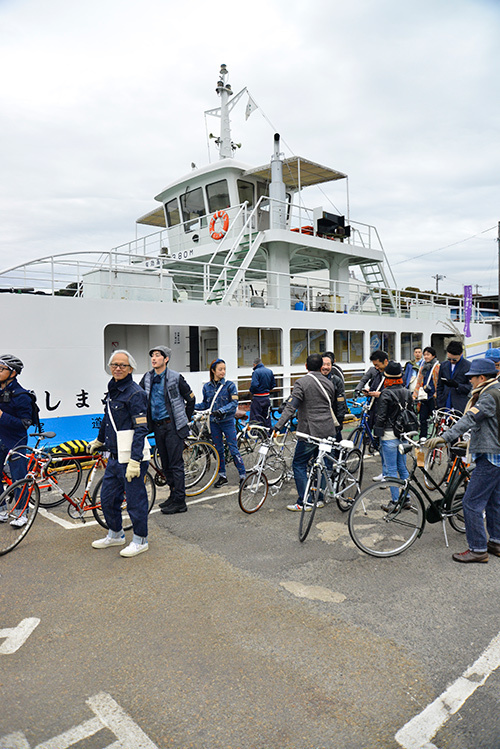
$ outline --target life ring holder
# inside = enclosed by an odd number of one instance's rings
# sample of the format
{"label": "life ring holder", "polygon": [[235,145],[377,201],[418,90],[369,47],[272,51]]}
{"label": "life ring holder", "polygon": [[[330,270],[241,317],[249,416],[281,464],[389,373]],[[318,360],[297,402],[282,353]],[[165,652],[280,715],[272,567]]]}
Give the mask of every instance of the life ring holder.
{"label": "life ring holder", "polygon": [[[226,211],[220,210],[214,213],[210,221],[209,228],[209,232],[212,239],[216,241],[220,240],[224,238],[228,230],[229,226],[229,217]],[[215,231],[215,224],[218,219],[222,220],[223,223],[221,231]]]}

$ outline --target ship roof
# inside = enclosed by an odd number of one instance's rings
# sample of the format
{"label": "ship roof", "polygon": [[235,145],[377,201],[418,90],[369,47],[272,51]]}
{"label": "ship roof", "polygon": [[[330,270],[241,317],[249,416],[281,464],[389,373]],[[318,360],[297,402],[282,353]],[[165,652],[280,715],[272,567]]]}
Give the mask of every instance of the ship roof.
{"label": "ship roof", "polygon": [[[287,188],[292,189],[296,189],[314,185],[335,180],[344,179],[348,176],[341,172],[319,164],[299,156],[294,156],[283,161],[283,180]],[[248,170],[244,176],[252,176],[259,177],[267,181],[271,181],[271,166],[268,162],[266,165]]]}

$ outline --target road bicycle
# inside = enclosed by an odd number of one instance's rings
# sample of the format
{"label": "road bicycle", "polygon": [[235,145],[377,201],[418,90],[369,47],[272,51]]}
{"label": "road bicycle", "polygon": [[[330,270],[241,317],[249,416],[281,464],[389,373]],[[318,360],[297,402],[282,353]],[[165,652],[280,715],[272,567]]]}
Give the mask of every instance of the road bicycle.
{"label": "road bicycle", "polygon": [[[440,445],[426,453],[425,462],[424,466],[427,474],[431,475],[433,480],[437,485],[441,485],[448,474],[452,462],[452,458],[447,444]],[[431,423],[430,437],[440,436],[443,432],[447,430],[464,415],[458,410],[442,408],[433,412]],[[424,476],[424,481],[427,488],[433,492],[435,486]]]}
{"label": "road bicycle", "polygon": [[362,454],[360,450],[354,447],[351,440],[342,440],[337,443],[333,437],[324,439],[297,432],[297,437],[318,446],[318,453],[315,459],[310,462],[306,487],[304,494],[299,524],[299,541],[303,542],[307,537],[311,528],[317,508],[329,503],[335,500],[339,509],[344,513],[349,510],[360,491],[359,482],[356,476],[359,472],[362,461]]}
{"label": "road bicycle", "polygon": [[[54,477],[45,472],[53,457],[50,453],[39,448],[29,448],[32,452],[31,468],[25,478],[11,484],[0,497],[0,555],[6,554],[17,546],[32,527],[40,505],[40,486],[50,485],[53,492],[58,493],[68,504],[67,510],[70,517],[86,522],[90,511],[96,520],[103,528],[108,529],[101,506],[100,497],[104,471],[107,463],[106,457],[99,453],[86,457],[90,470],[87,476],[85,489],[81,499],[70,497]],[[152,474],[149,469],[144,478],[148,501],[148,513],[151,512],[156,498],[156,488]],[[128,530],[133,527],[126,509],[126,502],[124,494],[122,507],[123,529]],[[27,446],[20,446],[19,451],[15,448],[9,452],[7,459],[19,455],[25,456],[23,449]],[[53,438],[54,433],[49,432],[33,435],[41,439]]]}
{"label": "road bicycle", "polygon": [[[461,533],[465,532],[462,502],[470,474],[463,460],[466,451],[462,446],[450,448],[455,459],[445,490],[441,489],[425,469],[425,455],[421,445],[413,439],[418,432],[411,432],[401,436],[402,443],[398,448],[402,454],[410,455],[413,464],[408,479],[388,478],[365,489],[356,499],[350,511],[348,525],[352,540],[361,551],[376,557],[389,557],[399,554],[409,548],[423,532],[426,521],[433,523],[441,521],[446,545],[448,541],[445,521],[448,520],[453,529]],[[436,499],[431,498],[424,483],[417,474],[417,467],[422,473],[424,478],[431,482],[440,496]],[[397,502],[391,501],[391,487],[398,492]]]}

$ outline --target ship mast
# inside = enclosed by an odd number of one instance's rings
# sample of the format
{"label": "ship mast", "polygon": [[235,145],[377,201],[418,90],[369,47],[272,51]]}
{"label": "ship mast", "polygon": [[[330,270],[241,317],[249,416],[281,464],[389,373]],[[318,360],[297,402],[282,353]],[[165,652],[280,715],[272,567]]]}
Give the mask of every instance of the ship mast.
{"label": "ship mast", "polygon": [[221,106],[215,109],[205,111],[205,115],[211,115],[221,118],[220,136],[216,137],[211,132],[208,137],[215,140],[215,144],[219,147],[219,159],[232,158],[234,150],[241,147],[240,143],[233,143],[231,139],[230,119],[229,115],[236,104],[247,90],[245,86],[230,102],[230,97],[234,95],[231,86],[228,82],[228,71],[226,65],[222,64],[220,70],[216,91],[221,100]]}

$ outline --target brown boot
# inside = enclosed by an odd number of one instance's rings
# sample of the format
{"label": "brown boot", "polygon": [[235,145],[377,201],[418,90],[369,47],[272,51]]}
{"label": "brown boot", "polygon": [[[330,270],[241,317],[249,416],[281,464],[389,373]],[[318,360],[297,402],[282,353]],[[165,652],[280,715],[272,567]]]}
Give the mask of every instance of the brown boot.
{"label": "brown boot", "polygon": [[487,541],[487,549],[489,553],[498,557],[500,557],[500,544],[491,541]]}

